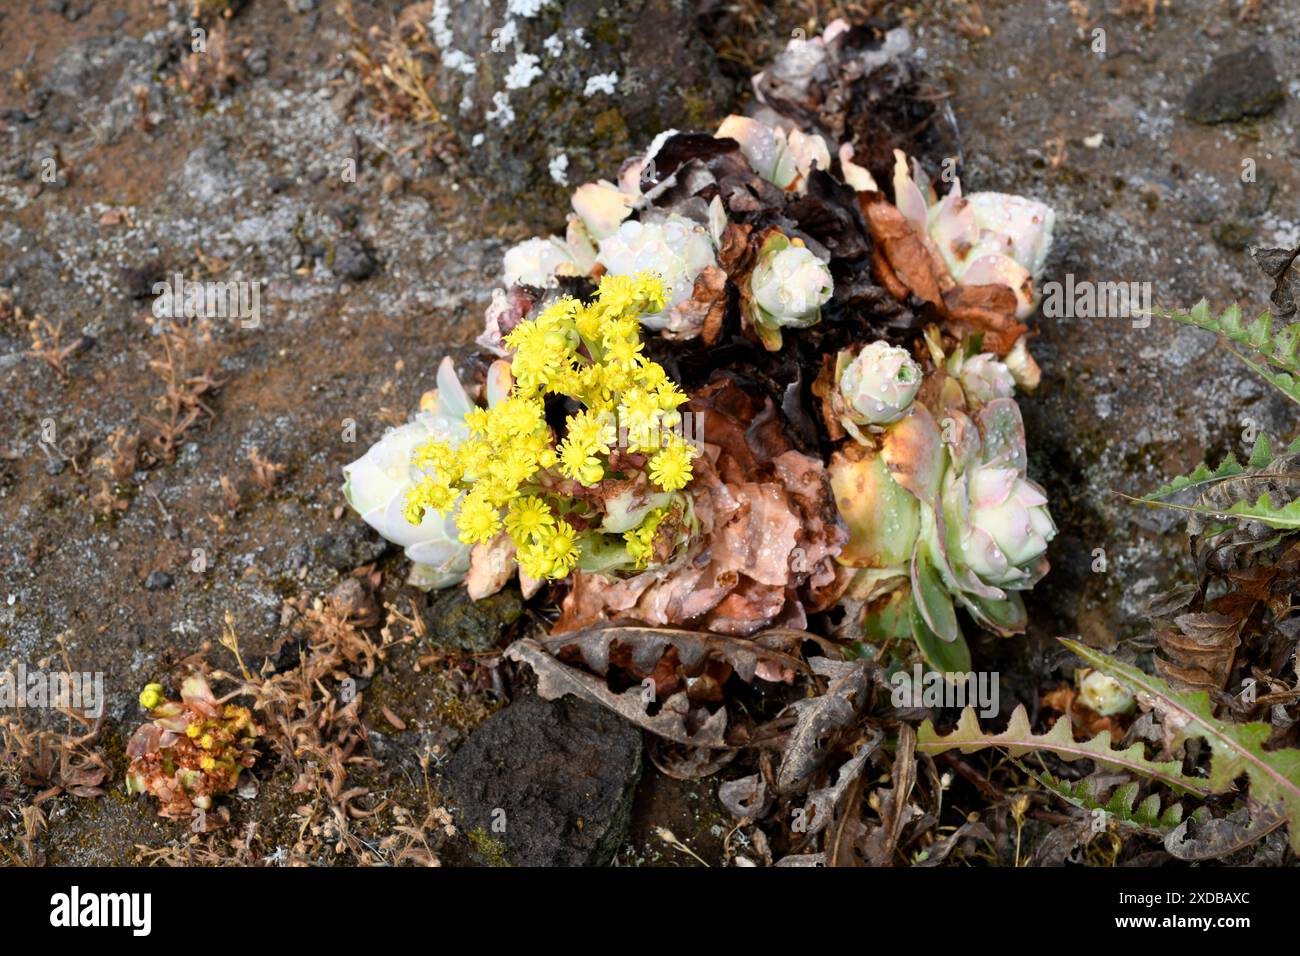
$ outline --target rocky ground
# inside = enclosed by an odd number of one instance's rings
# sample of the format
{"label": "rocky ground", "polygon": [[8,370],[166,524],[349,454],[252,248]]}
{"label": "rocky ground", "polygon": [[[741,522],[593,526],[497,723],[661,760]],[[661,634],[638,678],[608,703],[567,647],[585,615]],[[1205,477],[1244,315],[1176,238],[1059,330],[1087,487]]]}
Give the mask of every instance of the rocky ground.
{"label": "rocky ground", "polygon": [[[665,777],[627,726],[586,706],[520,700],[493,716],[515,676],[499,668],[494,650],[529,620],[516,593],[474,608],[458,593],[426,598],[401,587],[405,563],[344,506],[339,471],[416,404],[444,353],[460,354],[477,333],[507,245],[540,223],[562,223],[564,187],[615,167],[661,125],[709,127],[745,101],[744,64],[834,11],[809,3],[695,18],[669,2],[624,5],[614,13],[574,0],[541,33],[568,38],[554,65],[514,98],[510,125],[492,94],[514,83],[506,56],[498,89],[461,90],[444,59],[439,98],[422,111],[386,109],[382,89],[362,83],[383,49],[365,30],[397,23],[401,3],[356,4],[354,19],[312,0],[198,3],[211,48],[195,60],[186,8],[150,0],[13,0],[0,18],[0,422],[0,659],[105,673],[107,796],[45,800],[45,828],[24,845],[23,801],[0,790],[0,841],[18,857],[33,846],[50,863],[125,863],[146,860],[393,860],[382,821],[424,820],[446,801],[465,807],[456,836],[436,836],[443,862],[718,863],[730,822],[708,783]],[[1059,225],[1048,278],[1151,283],[1156,305],[1266,303],[1268,288],[1247,247],[1300,242],[1300,7],[1270,2],[1250,21],[1217,0],[1172,0],[1149,22],[1104,3],[919,3],[884,11],[903,17],[960,125],[965,187],[1025,193],[1053,204]],[[1240,446],[1248,424],[1280,440],[1292,437],[1293,411],[1203,333],[1165,323],[1083,318],[1038,319],[1042,390],[1024,402],[1033,475],[1048,489],[1059,526],[1049,577],[1033,594],[1028,638],[975,648],[1034,693],[1033,680],[1059,663],[1050,637],[1076,632],[1100,647],[1143,636],[1142,601],[1183,574],[1177,519],[1121,500]],[[266,760],[256,799],[234,800],[227,834],[197,836],[121,793],[125,741],[140,718],[136,694],[198,652],[228,672],[238,663],[218,642],[228,619],[244,662],[292,666],[303,614],[285,601],[332,591],[353,569],[375,563],[385,573],[378,597],[399,615],[364,694],[362,718],[376,762],[351,772],[365,810],[382,809],[349,843],[301,808],[300,777]],[[153,284],[180,272],[188,278],[266,280],[256,329],[225,318],[176,327],[152,314]],[[526,806],[527,838],[495,840],[490,810],[505,803]],[[452,12],[453,41],[468,57],[504,57],[465,40],[468,20]],[[692,70],[656,53],[661,37],[680,35]],[[1215,60],[1254,47],[1246,62]],[[56,723],[29,711],[29,725]]]}

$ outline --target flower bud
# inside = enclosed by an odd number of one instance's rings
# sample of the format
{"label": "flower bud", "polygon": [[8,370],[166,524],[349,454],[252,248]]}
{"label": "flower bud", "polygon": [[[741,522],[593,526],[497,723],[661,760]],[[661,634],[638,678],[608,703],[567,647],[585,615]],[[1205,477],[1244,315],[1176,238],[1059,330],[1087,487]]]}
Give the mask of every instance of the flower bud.
{"label": "flower bud", "polygon": [[1001,398],[1012,398],[1016,382],[1007,366],[991,353],[981,353],[962,360],[959,377],[962,388],[968,398],[974,402],[985,403]]}
{"label": "flower bud", "polygon": [[839,391],[852,413],[860,417],[864,424],[887,425],[900,420],[909,409],[921,385],[922,375],[920,367],[904,349],[892,346],[883,341],[876,341],[867,345],[844,369],[839,380]]}
{"label": "flower bud", "polygon": [[752,275],[751,287],[754,298],[772,324],[784,327],[804,327],[815,323],[820,316],[820,309],[830,298],[833,291],[833,280],[827,266],[807,247],[789,244],[786,248],[771,251],[761,258]]}
{"label": "flower bud", "polygon": [[146,685],[139,695],[139,703],[146,710],[153,710],[164,698],[164,694],[162,686],[156,683],[151,683]]}
{"label": "flower bud", "polygon": [[1135,696],[1111,676],[1095,670],[1088,670],[1079,682],[1079,701],[1103,717],[1126,713],[1133,709]]}

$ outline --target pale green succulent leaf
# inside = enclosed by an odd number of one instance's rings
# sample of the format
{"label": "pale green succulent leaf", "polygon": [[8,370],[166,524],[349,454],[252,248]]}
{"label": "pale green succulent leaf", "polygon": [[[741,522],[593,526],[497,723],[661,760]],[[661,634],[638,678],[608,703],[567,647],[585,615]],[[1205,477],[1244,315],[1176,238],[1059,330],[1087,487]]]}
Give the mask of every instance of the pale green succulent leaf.
{"label": "pale green succulent leaf", "polygon": [[1006,591],[1003,599],[995,599],[969,593],[963,595],[961,599],[977,622],[987,629],[1004,636],[1023,633],[1028,623],[1028,615],[1022,598],[1017,591]]}
{"label": "pale green succulent leaf", "polygon": [[943,640],[930,629],[916,604],[912,602],[911,606],[910,621],[913,637],[926,663],[935,670],[942,673],[968,673],[971,669],[971,654],[963,636],[958,631],[956,639],[950,642]]}
{"label": "pale green succulent leaf", "polygon": [[928,544],[921,544],[916,549],[911,566],[911,579],[913,596],[919,611],[928,628],[943,642],[952,643],[958,639],[960,632],[953,602],[948,590],[931,557]]}

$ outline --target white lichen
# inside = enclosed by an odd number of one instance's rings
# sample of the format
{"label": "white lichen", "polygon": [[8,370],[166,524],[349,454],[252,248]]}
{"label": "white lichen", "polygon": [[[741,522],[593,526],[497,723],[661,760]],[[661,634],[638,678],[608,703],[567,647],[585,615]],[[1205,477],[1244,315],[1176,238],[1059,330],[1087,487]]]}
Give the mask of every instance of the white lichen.
{"label": "white lichen", "polygon": [[548,170],[550,176],[553,181],[562,186],[568,186],[567,171],[569,164],[569,159],[566,154],[561,154],[552,158],[549,164]]}
{"label": "white lichen", "polygon": [[618,80],[618,73],[612,72],[592,76],[587,79],[584,89],[584,96],[590,97],[598,93],[603,93],[611,95],[615,93]]}
{"label": "white lichen", "polygon": [[489,123],[495,122],[503,128],[509,127],[514,122],[516,115],[509,101],[508,94],[503,91],[499,91],[493,94],[493,108],[487,111],[485,118]]}
{"label": "white lichen", "polygon": [[539,65],[540,59],[537,55],[519,51],[504,79],[506,90],[526,89],[543,72]]}
{"label": "white lichen", "polygon": [[550,5],[553,0],[507,0],[507,13],[511,15],[526,18],[531,18]]}

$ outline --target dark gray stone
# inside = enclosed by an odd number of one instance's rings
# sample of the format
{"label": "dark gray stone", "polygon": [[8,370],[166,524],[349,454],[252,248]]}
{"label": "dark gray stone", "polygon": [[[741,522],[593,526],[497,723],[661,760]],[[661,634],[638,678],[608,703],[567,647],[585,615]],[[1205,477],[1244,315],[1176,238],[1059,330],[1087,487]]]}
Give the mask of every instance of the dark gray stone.
{"label": "dark gray stone", "polygon": [[1256,237],[1256,228],[1249,222],[1234,218],[1218,224],[1213,231],[1215,241],[1226,250],[1237,252],[1245,250]]}
{"label": "dark gray stone", "polygon": [[1271,55],[1256,45],[1237,52],[1216,58],[1205,75],[1193,86],[1185,101],[1185,113],[1190,119],[1207,124],[1226,122],[1269,113],[1281,104],[1285,95]]}
{"label": "dark gray stone", "polygon": [[423,613],[431,641],[441,646],[472,652],[483,652],[495,648],[506,631],[523,613],[523,599],[515,586],[510,586],[495,594],[476,601],[469,598],[464,588],[456,587],[432,592],[429,606]]}
{"label": "dark gray stone", "polygon": [[377,265],[374,258],[361,241],[351,238],[342,239],[335,245],[331,268],[335,275],[354,281],[361,281],[373,275]]}
{"label": "dark gray stone", "polygon": [[160,570],[153,570],[148,575],[144,583],[145,589],[153,591],[163,590],[171,587],[173,583],[173,579],[171,575]]}
{"label": "dark gray stone", "polygon": [[[616,173],[621,160],[643,148],[666,127],[706,129],[725,116],[731,93],[698,26],[696,5],[663,0],[628,0],[616,4],[593,0],[555,0],[538,6],[534,16],[509,16],[505,0],[480,3],[443,3],[447,15],[440,20],[436,5],[431,39],[443,49],[436,93],[441,111],[451,122],[469,157],[465,172],[515,220],[550,221],[576,185]],[[568,160],[560,183],[551,176],[552,163],[563,161]]]}
{"label": "dark gray stone", "polygon": [[348,571],[378,560],[388,548],[388,543],[372,529],[360,521],[345,521],[338,528],[319,537],[314,545],[322,560],[331,568],[341,571]]}
{"label": "dark gray stone", "polygon": [[518,699],[478,727],[448,762],[445,782],[479,862],[531,866],[595,866],[607,864],[626,836],[634,794],[641,772],[641,731],[602,707],[570,698],[549,702],[531,696]]}

